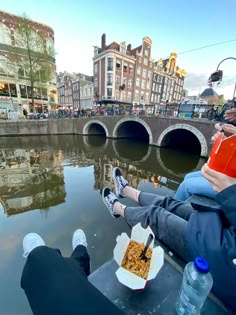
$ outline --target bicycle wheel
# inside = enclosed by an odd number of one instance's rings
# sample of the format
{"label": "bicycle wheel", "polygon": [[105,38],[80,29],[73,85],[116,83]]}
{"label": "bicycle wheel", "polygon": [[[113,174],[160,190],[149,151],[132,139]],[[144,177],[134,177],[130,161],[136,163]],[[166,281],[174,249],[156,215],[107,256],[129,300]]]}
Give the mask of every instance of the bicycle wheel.
{"label": "bicycle wheel", "polygon": [[207,114],[207,118],[210,120],[212,120],[216,118],[216,111],[212,109],[208,111]]}

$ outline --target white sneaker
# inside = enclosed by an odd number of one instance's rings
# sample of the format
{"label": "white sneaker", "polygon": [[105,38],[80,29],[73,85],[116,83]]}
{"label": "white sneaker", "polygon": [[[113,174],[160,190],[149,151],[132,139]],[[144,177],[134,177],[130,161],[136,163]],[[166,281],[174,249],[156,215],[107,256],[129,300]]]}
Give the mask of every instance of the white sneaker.
{"label": "white sneaker", "polygon": [[82,245],[86,247],[87,247],[87,242],[85,234],[83,230],[81,229],[77,229],[74,233],[72,239],[72,249],[74,250],[78,245]]}
{"label": "white sneaker", "polygon": [[23,257],[25,257],[25,258],[29,255],[32,250],[39,246],[45,246],[45,243],[43,239],[36,233],[29,233],[24,237],[23,242]]}
{"label": "white sneaker", "polygon": [[108,209],[112,217],[117,218],[121,216],[117,214],[116,214],[113,208],[114,204],[118,201],[117,196],[107,187],[105,187],[102,192],[102,198],[104,203]]}

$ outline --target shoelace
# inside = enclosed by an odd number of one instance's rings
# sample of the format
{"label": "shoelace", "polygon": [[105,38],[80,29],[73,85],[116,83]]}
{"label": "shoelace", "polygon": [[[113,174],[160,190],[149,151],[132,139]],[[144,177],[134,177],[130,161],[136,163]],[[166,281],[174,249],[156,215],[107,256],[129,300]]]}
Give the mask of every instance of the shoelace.
{"label": "shoelace", "polygon": [[109,195],[105,197],[105,200],[110,204],[108,205],[112,207],[114,202],[116,199],[116,197],[110,194]]}
{"label": "shoelace", "polygon": [[124,188],[125,182],[125,181],[121,176],[117,176],[117,180],[118,184],[120,187],[120,188]]}

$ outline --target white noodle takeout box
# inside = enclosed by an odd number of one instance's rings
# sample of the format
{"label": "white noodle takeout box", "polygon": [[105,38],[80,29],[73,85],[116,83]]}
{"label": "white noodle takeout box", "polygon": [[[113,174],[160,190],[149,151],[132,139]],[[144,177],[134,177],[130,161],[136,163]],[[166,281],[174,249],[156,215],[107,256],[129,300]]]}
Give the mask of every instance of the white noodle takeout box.
{"label": "white noodle takeout box", "polygon": [[[146,229],[142,228],[141,224],[139,223],[133,227],[131,234],[131,238],[129,238],[127,234],[123,233],[116,238],[117,243],[115,247],[113,252],[114,258],[120,267],[116,272],[116,275],[119,281],[119,282],[133,290],[141,290],[145,288],[149,282],[155,278],[160,270],[164,262],[164,250],[159,246],[153,248],[154,242],[155,237],[150,227]],[[152,248],[152,254],[148,276],[146,280],[123,268],[121,266],[127,248],[131,240],[135,241],[141,244],[144,243],[145,245],[150,233],[154,236],[149,248]]]}

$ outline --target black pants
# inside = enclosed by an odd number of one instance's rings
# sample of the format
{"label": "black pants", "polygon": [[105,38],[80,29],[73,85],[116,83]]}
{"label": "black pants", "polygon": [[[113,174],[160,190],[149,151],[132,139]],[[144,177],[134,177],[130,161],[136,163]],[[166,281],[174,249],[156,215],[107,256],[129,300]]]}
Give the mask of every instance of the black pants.
{"label": "black pants", "polygon": [[45,246],[40,246],[34,249],[29,255],[23,270],[21,281],[21,286],[25,292],[32,310],[33,314],[40,315],[64,315],[79,314],[83,315],[88,314],[115,314],[119,315],[123,314],[120,310],[92,285],[86,278],[90,273],[90,259],[86,247],[80,245],[75,248],[70,258],[63,257],[59,250],[50,248]]}

